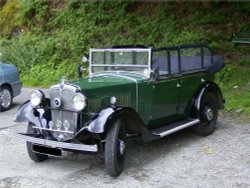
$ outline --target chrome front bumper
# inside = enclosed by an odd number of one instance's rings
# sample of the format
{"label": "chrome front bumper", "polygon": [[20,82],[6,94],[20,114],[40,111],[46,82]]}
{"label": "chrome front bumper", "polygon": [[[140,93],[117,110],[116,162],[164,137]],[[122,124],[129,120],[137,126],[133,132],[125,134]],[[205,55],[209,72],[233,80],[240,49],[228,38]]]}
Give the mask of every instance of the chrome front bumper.
{"label": "chrome front bumper", "polygon": [[81,151],[94,152],[98,152],[98,147],[97,145],[93,145],[77,144],[62,142],[48,140],[39,138],[35,138],[31,136],[26,135],[19,133],[11,133],[11,135],[15,137],[32,143],[41,145],[47,147],[57,148],[62,149],[67,149]]}

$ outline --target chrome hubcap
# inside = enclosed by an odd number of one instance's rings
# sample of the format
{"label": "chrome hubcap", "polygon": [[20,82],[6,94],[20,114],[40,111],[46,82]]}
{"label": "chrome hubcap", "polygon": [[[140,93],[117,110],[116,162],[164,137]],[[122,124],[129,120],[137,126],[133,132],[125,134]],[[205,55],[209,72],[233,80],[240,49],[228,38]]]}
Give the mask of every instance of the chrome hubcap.
{"label": "chrome hubcap", "polygon": [[205,109],[205,114],[208,121],[211,121],[214,117],[214,113],[212,109],[208,107]]}
{"label": "chrome hubcap", "polygon": [[123,155],[124,155],[125,151],[125,142],[123,140],[119,140],[119,144],[120,154]]}
{"label": "chrome hubcap", "polygon": [[11,94],[9,90],[5,89],[3,89],[1,93],[0,91],[0,103],[3,108],[8,108],[10,106],[11,102]]}

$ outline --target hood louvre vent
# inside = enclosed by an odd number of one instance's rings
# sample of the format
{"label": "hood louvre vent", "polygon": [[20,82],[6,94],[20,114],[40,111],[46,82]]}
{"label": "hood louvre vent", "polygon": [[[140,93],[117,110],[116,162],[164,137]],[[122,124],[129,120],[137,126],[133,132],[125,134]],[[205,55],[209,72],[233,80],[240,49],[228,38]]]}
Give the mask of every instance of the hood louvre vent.
{"label": "hood louvre vent", "polygon": [[[97,112],[104,108],[105,108],[104,103],[106,102],[101,100],[103,99],[100,97],[101,98],[88,99],[88,112],[96,113]],[[117,99],[117,105],[122,106],[131,106],[131,94],[129,93],[130,94],[120,95],[114,95]],[[102,98],[105,99],[106,99],[106,97]]]}
{"label": "hood louvre vent", "polygon": [[93,113],[97,112],[101,110],[101,98],[97,98],[93,99],[88,99],[88,112],[92,112]]}

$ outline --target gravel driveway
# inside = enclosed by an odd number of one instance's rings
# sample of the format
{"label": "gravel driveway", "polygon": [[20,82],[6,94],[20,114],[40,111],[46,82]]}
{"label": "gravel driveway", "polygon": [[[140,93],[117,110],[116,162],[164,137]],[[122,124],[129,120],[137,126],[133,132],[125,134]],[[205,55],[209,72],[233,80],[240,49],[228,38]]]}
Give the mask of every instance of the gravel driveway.
{"label": "gravel driveway", "polygon": [[250,123],[249,118],[243,116],[237,117],[233,117],[228,113],[221,113],[219,118],[218,129],[214,134],[207,137],[199,137],[192,134],[187,130],[171,135],[162,139],[147,143],[142,143],[139,138],[134,138],[129,141],[124,172],[117,178],[112,178],[105,172],[103,155],[87,155],[68,153],[64,159],[51,157],[49,160],[41,163],[36,163],[30,160],[26,152],[26,147],[24,142],[13,137],[7,136],[9,131],[21,132],[26,130],[26,124],[18,124],[13,121],[13,117],[19,105],[28,99],[31,89],[23,89],[22,95],[15,99],[14,107],[8,112],[0,113],[0,187],[47,187],[59,188],[66,187],[128,187],[201,187],[229,187],[250,188]]}

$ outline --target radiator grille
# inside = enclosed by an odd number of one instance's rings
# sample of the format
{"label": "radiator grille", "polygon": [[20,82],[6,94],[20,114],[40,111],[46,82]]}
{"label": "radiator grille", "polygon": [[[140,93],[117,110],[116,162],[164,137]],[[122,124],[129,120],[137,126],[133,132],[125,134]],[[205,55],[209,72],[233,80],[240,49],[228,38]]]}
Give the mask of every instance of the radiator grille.
{"label": "radiator grille", "polygon": [[[49,125],[50,128],[53,136],[59,140],[62,141],[70,139],[72,139],[76,131],[77,119],[78,116],[77,113],[63,110],[74,110],[73,107],[73,103],[72,99],[75,94],[75,88],[68,87],[66,88],[54,87],[50,89],[50,93],[49,93],[51,101],[51,106],[52,108],[56,108],[56,107],[53,102],[55,98],[60,98],[61,102],[61,107],[52,110],[52,124]],[[67,128],[66,124],[70,123],[69,124],[71,125]],[[60,124],[62,125],[60,127],[59,123]]]}

